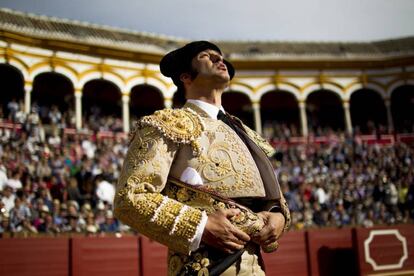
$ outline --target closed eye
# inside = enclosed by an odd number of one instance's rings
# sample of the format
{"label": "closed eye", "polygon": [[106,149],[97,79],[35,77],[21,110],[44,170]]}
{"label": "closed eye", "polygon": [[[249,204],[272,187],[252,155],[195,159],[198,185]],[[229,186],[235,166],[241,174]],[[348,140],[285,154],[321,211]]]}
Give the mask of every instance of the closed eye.
{"label": "closed eye", "polygon": [[199,56],[199,58],[203,58],[206,57],[210,58],[210,54],[206,52],[202,52]]}

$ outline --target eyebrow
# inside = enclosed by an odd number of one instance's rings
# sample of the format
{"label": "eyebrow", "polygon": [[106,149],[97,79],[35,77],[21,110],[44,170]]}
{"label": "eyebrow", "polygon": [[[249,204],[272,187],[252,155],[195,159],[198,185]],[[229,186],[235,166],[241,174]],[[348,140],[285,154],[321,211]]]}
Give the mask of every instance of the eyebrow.
{"label": "eyebrow", "polygon": [[220,56],[222,56],[220,53],[214,50],[210,49],[206,49],[206,50],[200,52],[200,54],[203,53],[214,54]]}

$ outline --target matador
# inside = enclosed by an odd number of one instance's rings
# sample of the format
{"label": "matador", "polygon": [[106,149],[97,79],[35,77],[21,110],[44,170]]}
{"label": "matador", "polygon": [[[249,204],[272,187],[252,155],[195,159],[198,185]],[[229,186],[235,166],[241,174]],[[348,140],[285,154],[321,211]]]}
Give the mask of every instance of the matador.
{"label": "matador", "polygon": [[[260,248],[275,251],[278,245],[277,241],[290,226],[290,214],[269,158],[276,151],[267,141],[237,118],[227,113],[222,106],[221,98],[235,74],[234,66],[224,58],[219,46],[207,41],[195,41],[166,54],[160,62],[161,74],[172,79],[179,93],[184,93],[187,103],[181,108],[160,110],[139,120],[131,133],[130,144],[118,183],[115,199],[115,214],[117,218],[142,234],[169,247],[168,270],[169,275],[265,275]],[[177,179],[195,187],[195,189],[177,186],[170,179]],[[257,220],[261,226],[257,229],[257,224],[239,225]],[[232,207],[226,203],[226,198],[238,204]],[[237,206],[247,207],[247,213]],[[201,187],[203,192],[198,192],[197,187]]]}

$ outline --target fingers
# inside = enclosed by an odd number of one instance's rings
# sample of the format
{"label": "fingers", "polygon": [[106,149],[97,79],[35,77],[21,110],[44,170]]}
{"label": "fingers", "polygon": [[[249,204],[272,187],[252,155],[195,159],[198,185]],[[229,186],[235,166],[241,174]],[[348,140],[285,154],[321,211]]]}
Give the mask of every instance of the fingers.
{"label": "fingers", "polygon": [[220,210],[227,219],[228,217],[228,219],[239,214],[241,211],[239,209],[235,208],[231,208],[231,209]]}
{"label": "fingers", "polygon": [[268,224],[257,234],[253,237],[256,242],[260,244],[263,244],[270,243],[277,240],[278,239],[277,232],[275,228],[272,224]]}
{"label": "fingers", "polygon": [[237,228],[233,226],[234,229],[233,234],[239,241],[243,242],[243,244],[244,244],[249,241],[250,241],[250,236],[248,235],[244,232]]}
{"label": "fingers", "polygon": [[244,248],[246,242],[250,240],[250,237],[242,231],[233,225],[231,223],[228,218],[238,214],[241,211],[237,209],[232,209],[228,210],[220,210],[213,213],[209,215],[206,226],[204,230],[202,239],[205,243],[229,253]]}
{"label": "fingers", "polygon": [[[229,222],[229,227],[231,228],[231,232],[238,241],[239,244],[244,244],[249,241],[250,241],[250,237],[247,234],[236,227]],[[228,219],[239,214],[240,214],[241,211],[239,209],[235,208],[233,209],[231,209],[223,210],[223,213],[226,217]]]}
{"label": "fingers", "polygon": [[274,236],[270,238],[263,243],[264,246],[267,246],[271,244],[276,242],[278,239],[278,238]]}
{"label": "fingers", "polygon": [[228,241],[224,243],[224,247],[220,249],[222,249],[227,253],[232,253],[236,251],[240,250],[244,248],[244,245],[242,245],[232,242]]}

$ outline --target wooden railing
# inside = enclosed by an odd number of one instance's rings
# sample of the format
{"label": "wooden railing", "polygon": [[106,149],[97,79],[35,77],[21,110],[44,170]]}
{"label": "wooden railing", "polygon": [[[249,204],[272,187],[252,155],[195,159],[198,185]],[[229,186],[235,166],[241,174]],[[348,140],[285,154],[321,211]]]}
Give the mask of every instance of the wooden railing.
{"label": "wooden railing", "polygon": [[[267,275],[313,276],[318,275],[414,275],[414,224],[388,227],[361,228],[325,229],[302,231],[292,231],[285,234],[280,241],[280,248],[276,253],[268,254],[263,254]],[[0,275],[62,275],[69,276],[92,275],[127,275],[144,276],[167,275],[167,248],[142,236],[108,237],[75,237],[46,238],[6,238],[0,239]]]}

